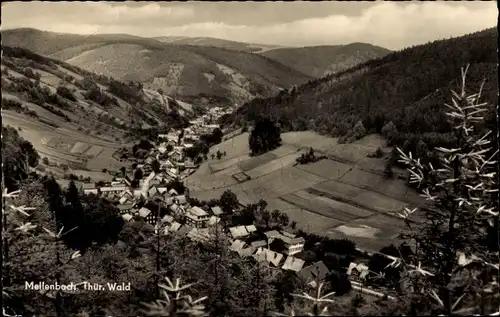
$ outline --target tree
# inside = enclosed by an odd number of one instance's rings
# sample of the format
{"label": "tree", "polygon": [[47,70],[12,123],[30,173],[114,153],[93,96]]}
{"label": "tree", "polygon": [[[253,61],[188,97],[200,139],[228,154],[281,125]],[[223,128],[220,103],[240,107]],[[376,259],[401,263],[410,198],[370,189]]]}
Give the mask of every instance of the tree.
{"label": "tree", "polygon": [[[462,73],[461,92],[452,91],[452,104],[447,106],[450,110],[447,114],[454,131],[457,142],[453,148],[439,147],[435,149],[442,154],[439,166],[435,166],[431,163],[425,164],[400,150],[401,160],[407,165],[411,175],[410,182],[417,184],[429,201],[433,202],[434,208],[423,209],[417,214],[417,209],[406,208],[402,216],[406,218],[416,214],[426,220],[416,231],[402,236],[416,245],[416,252],[411,261],[404,261],[406,271],[405,280],[406,291],[419,298],[424,297],[428,303],[426,308],[434,314],[458,314],[458,310],[465,309],[465,314],[490,314],[498,311],[499,300],[490,295],[499,291],[498,285],[492,282],[491,267],[498,275],[498,255],[490,250],[484,243],[484,237],[488,227],[493,226],[498,218],[498,186],[496,179],[498,164],[498,149],[495,145],[491,146],[495,137],[484,125],[484,118],[492,108],[488,103],[480,102],[482,86],[477,94],[467,94],[466,89],[467,68]],[[492,293],[483,291],[490,288]]]}
{"label": "tree", "polygon": [[121,173],[122,173],[122,177],[125,177],[126,175],[126,168],[122,166],[120,169]]}
{"label": "tree", "polygon": [[215,154],[212,153],[211,156],[212,161],[215,157]]}
{"label": "tree", "polygon": [[157,161],[156,159],[152,161],[151,166],[152,170],[156,173],[159,173],[160,171],[161,166],[158,160]]}
{"label": "tree", "polygon": [[217,149],[216,155],[218,160],[220,160],[222,157],[222,153],[218,150]]}
{"label": "tree", "polygon": [[249,136],[249,147],[251,151],[252,155],[258,155],[274,149],[280,146],[281,142],[280,129],[274,122],[267,118],[264,118],[257,121]]}
{"label": "tree", "polygon": [[222,140],[223,134],[220,128],[215,128],[212,133],[212,140],[213,144],[219,144]]}
{"label": "tree", "polygon": [[48,158],[46,157],[45,156],[42,160],[42,162],[43,164],[48,166],[49,164],[50,163]]}
{"label": "tree", "polygon": [[136,180],[140,180],[144,177],[142,169],[139,168],[135,170],[134,175],[134,179]]}
{"label": "tree", "polygon": [[397,133],[397,128],[393,122],[392,121],[388,121],[383,127],[381,131],[382,135],[389,139],[396,133]]}
{"label": "tree", "polygon": [[237,196],[232,191],[228,190],[224,191],[220,198],[220,206],[223,212],[227,214],[229,214],[239,207],[239,202]]}

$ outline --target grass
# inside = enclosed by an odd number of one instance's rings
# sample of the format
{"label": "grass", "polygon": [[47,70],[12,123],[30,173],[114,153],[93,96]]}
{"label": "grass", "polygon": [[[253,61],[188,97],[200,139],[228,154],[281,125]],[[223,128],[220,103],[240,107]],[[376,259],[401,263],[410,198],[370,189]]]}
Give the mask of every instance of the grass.
{"label": "grass", "polygon": [[313,174],[329,179],[333,180],[337,180],[346,174],[352,167],[352,165],[345,164],[328,159],[324,159],[314,163],[302,165],[298,165],[297,167]]}
{"label": "grass", "polygon": [[253,157],[241,162],[238,164],[243,171],[249,171],[259,166],[270,162],[276,159],[277,159],[277,155],[276,155],[272,152],[268,152],[261,155]]}
{"label": "grass", "polygon": [[299,155],[296,153],[290,154],[273,160],[267,163],[261,165],[253,169],[246,172],[251,178],[257,178],[280,170],[283,168],[288,167],[292,165],[296,162],[296,159]]}
{"label": "grass", "polygon": [[[370,153],[384,141],[378,136],[369,136],[361,140],[359,144],[336,144],[336,139],[323,137],[311,132],[282,133],[283,146],[262,156],[242,161],[247,149],[242,143],[248,139],[238,136],[234,138],[238,141],[226,140],[222,146],[239,144],[233,147],[241,152],[219,163],[210,162],[210,168],[219,168],[215,173],[210,170],[207,163],[202,164],[201,168],[187,179],[188,186],[196,182],[198,186],[192,192],[193,196],[204,199],[219,198],[223,191],[229,189],[234,192],[243,204],[254,203],[260,199],[267,200],[269,210],[277,209],[287,213],[292,221],[297,221],[297,227],[319,234],[323,234],[338,238],[349,237],[358,242],[359,246],[374,251],[385,245],[395,242],[396,236],[405,225],[394,214],[412,201],[423,202],[413,190],[406,187],[404,181],[396,179],[388,180],[379,175],[366,170],[362,154]],[[338,148],[346,150],[347,154],[358,160],[358,164],[348,163],[327,159],[312,164],[291,166],[305,144],[315,143],[333,144],[331,151],[341,152]],[[231,175],[242,170],[241,166],[252,168],[245,172],[251,176],[250,180],[238,184]],[[384,167],[385,159],[372,159],[371,165]],[[227,151],[228,157],[233,153]],[[338,231],[334,229],[342,225]]]}

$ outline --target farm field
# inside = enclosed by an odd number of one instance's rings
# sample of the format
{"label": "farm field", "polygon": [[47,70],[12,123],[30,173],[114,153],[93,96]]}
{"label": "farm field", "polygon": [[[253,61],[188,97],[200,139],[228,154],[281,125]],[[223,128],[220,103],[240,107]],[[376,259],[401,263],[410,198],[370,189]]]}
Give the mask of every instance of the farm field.
{"label": "farm field", "polygon": [[283,157],[278,158],[267,163],[259,166],[253,169],[246,172],[246,174],[252,178],[258,178],[281,169],[292,165],[295,163],[296,159],[299,155],[297,154],[290,154]]}
{"label": "farm field", "polygon": [[343,222],[311,212],[291,204],[285,201],[280,198],[271,198],[267,200],[269,210],[274,210],[276,209],[287,214],[291,221],[297,221],[297,229],[305,230],[316,233],[321,233],[330,228],[332,228],[342,224]]}
{"label": "farm field", "polygon": [[317,162],[311,164],[299,165],[297,167],[310,173],[329,179],[333,180],[337,180],[346,174],[350,170],[353,168],[352,165],[345,164],[328,159],[324,159]]}
{"label": "farm field", "polygon": [[[219,198],[222,193],[228,189],[235,193],[242,204],[254,203],[261,199],[267,201],[269,210],[278,209],[288,214],[291,221],[297,221],[297,227],[316,233],[336,237],[347,237],[357,242],[360,248],[376,252],[382,247],[394,242],[405,224],[397,215],[404,207],[422,199],[412,189],[405,187],[405,181],[397,179],[387,180],[376,171],[383,170],[386,160],[382,158],[366,158],[385,142],[380,136],[372,136],[359,140],[357,144],[338,144],[336,139],[320,136],[312,132],[293,132],[282,134],[283,146],[263,155],[242,160],[241,157],[248,157],[247,136],[225,141],[222,146],[227,152],[227,159],[215,162],[204,163],[199,170],[187,178],[186,183],[191,189],[191,196],[204,200]],[[310,164],[293,166],[296,157],[313,144],[324,144],[327,153],[334,153],[333,157]],[[238,184],[231,175],[243,171],[252,178]],[[230,144],[238,152],[234,153],[229,152]],[[191,188],[191,184],[198,185]]]}
{"label": "farm field", "polygon": [[[27,116],[7,110],[2,112],[3,124],[11,126],[17,129],[21,129],[19,132],[22,137],[31,142],[42,158],[47,157],[51,162],[61,164],[68,164],[71,166],[85,167],[91,170],[100,172],[104,168],[119,168],[124,165],[110,157],[120,145],[107,142],[93,138],[78,131],[72,131],[68,128],[63,129],[59,128],[55,128],[39,121],[31,120]],[[83,154],[70,152],[75,148],[75,144],[78,150],[88,148]]]}

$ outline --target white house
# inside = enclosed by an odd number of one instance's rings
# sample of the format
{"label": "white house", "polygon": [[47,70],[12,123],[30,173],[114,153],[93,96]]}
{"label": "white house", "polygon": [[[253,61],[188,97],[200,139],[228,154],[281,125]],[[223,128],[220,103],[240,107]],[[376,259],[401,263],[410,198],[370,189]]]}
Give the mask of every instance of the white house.
{"label": "white house", "polygon": [[192,226],[196,228],[203,228],[207,227],[208,222],[209,218],[209,214],[204,210],[199,207],[195,206],[193,207],[187,211],[186,216],[186,224]]}

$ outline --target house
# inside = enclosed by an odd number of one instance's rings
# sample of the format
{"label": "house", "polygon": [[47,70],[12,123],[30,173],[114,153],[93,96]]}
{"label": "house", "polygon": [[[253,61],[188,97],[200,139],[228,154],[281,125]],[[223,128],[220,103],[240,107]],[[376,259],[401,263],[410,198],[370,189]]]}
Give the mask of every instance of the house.
{"label": "house", "polygon": [[179,196],[175,196],[174,199],[177,203],[181,205],[185,205],[187,203],[187,199],[185,195],[177,195]]}
{"label": "house", "polygon": [[266,247],[267,246],[267,242],[264,240],[257,240],[259,241],[255,241],[251,242],[250,246],[253,248],[257,249],[262,247]]}
{"label": "house", "polygon": [[155,224],[156,222],[156,218],[153,212],[147,208],[143,207],[139,210],[139,216],[144,219],[147,223],[151,224]]}
{"label": "house", "polygon": [[314,288],[317,286],[317,281],[323,281],[329,272],[328,268],[326,266],[322,261],[319,261],[302,269],[297,275],[303,282],[309,285]]}
{"label": "house", "polygon": [[123,217],[124,221],[128,222],[133,221],[133,216],[131,214],[125,213],[126,214],[122,214],[122,219]]}
{"label": "house", "polygon": [[178,194],[178,192],[173,188],[169,190],[168,193],[172,196],[177,196]]}
{"label": "house", "polygon": [[133,204],[131,203],[127,204],[121,204],[117,205],[118,210],[119,208],[120,214],[122,214],[129,213],[133,208]]}
{"label": "house", "polygon": [[186,159],[185,161],[184,159],[184,167],[187,169],[192,169],[197,167],[197,166],[194,161],[190,159]]}
{"label": "house", "polygon": [[291,238],[287,236],[282,236],[281,239],[284,242],[286,249],[283,254],[289,255],[293,255],[302,252],[304,249],[305,243],[305,239],[302,237]]}
{"label": "house", "polygon": [[157,188],[155,187],[157,186],[152,186],[148,191],[148,197],[152,199],[155,198],[160,198],[162,197]]}
{"label": "house", "polygon": [[283,237],[282,236],[278,231],[274,230],[263,233],[266,235],[269,244],[270,243],[274,240],[274,239],[279,238]]}
{"label": "house", "polygon": [[186,214],[186,224],[192,226],[196,228],[204,228],[206,227],[208,223],[209,217],[208,213],[199,207],[195,206],[188,210]]}
{"label": "house", "polygon": [[248,233],[249,234],[250,234],[257,231],[257,227],[256,229],[255,225],[248,225],[250,226],[245,226],[245,228]]}
{"label": "house", "polygon": [[285,262],[282,267],[283,270],[290,270],[296,272],[297,272],[301,271],[305,262],[304,260],[296,258],[292,256],[288,256],[285,261]]}
{"label": "house", "polygon": [[229,249],[233,251],[238,252],[244,248],[245,244],[246,243],[240,240],[236,239],[236,241],[235,239],[229,248]]}
{"label": "house", "polygon": [[283,254],[272,251],[266,248],[259,248],[253,256],[254,259],[258,262],[265,262],[270,263],[276,267],[278,267],[280,263],[283,258]]}
{"label": "house", "polygon": [[161,219],[162,223],[172,223],[174,220],[173,216],[166,214],[168,215],[166,215]]}
{"label": "house", "polygon": [[95,183],[84,183],[82,187],[85,194],[98,194],[98,190],[95,185]]}
{"label": "house", "polygon": [[175,204],[174,197],[165,197],[164,196],[163,201],[166,206],[171,206],[171,207]]}
{"label": "house", "polygon": [[170,227],[169,226],[169,231],[172,232],[176,232],[180,229],[181,225],[179,222],[173,221]]}
{"label": "house", "polygon": [[153,170],[152,165],[149,163],[144,163],[141,168],[145,175],[146,174],[151,173]]}
{"label": "house", "polygon": [[218,224],[220,222],[220,218],[215,216],[210,216],[208,223],[209,226],[212,226]]}
{"label": "house", "polygon": [[351,262],[348,267],[347,274],[349,277],[349,279],[360,283],[364,282],[366,278],[369,273],[369,267],[361,263],[359,264],[352,262]]}
{"label": "house", "polygon": [[175,162],[178,162],[183,161],[183,157],[184,157],[182,150],[175,149],[168,154],[169,158],[170,159]]}
{"label": "house", "polygon": [[247,231],[245,226],[237,226],[229,228],[230,233],[233,239],[234,239],[247,236],[249,235],[248,231]]}
{"label": "house", "polygon": [[223,213],[222,209],[218,206],[213,207],[211,209],[212,213],[216,216],[219,216],[223,214]]}

